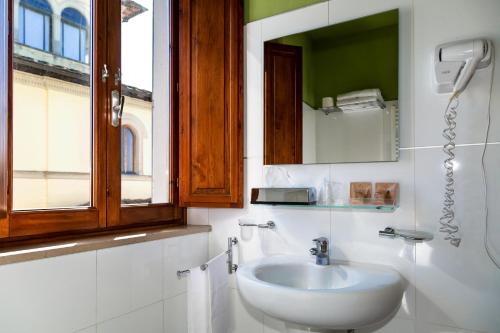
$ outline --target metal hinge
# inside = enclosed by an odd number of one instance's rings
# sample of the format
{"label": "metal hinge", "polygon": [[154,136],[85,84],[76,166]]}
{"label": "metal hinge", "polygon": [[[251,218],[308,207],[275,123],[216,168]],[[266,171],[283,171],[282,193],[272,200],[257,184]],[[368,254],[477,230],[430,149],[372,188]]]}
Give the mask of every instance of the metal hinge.
{"label": "metal hinge", "polygon": [[178,94],[179,92],[179,84],[177,81],[176,86],[176,90]]}
{"label": "metal hinge", "polygon": [[179,178],[176,178],[176,186],[178,189],[179,185]]}
{"label": "metal hinge", "polygon": [[105,83],[106,82],[108,77],[109,77],[109,72],[107,64],[104,64],[102,69],[101,72],[101,78],[103,83]]}
{"label": "metal hinge", "polygon": [[106,187],[106,196],[109,197],[110,195],[110,188],[108,184]]}
{"label": "metal hinge", "polygon": [[116,87],[118,86],[121,81],[122,76],[121,71],[121,70],[119,67],[117,70],[117,73],[115,73],[114,78],[114,83]]}

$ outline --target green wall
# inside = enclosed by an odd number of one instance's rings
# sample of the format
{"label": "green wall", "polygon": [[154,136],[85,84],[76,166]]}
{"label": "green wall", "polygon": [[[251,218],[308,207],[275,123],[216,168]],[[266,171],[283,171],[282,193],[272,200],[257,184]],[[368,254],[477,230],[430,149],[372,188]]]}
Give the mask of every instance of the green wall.
{"label": "green wall", "polygon": [[283,37],[272,41],[279,43],[303,47],[303,101],[315,109],[321,107],[322,98],[328,96],[335,97],[340,94],[352,91],[370,88],[379,88],[385,100],[398,100],[398,61],[399,57],[398,36],[398,10],[387,12],[303,33]]}
{"label": "green wall", "polygon": [[326,0],[244,0],[244,5],[245,23],[254,21],[288,11],[313,4],[325,1]]}

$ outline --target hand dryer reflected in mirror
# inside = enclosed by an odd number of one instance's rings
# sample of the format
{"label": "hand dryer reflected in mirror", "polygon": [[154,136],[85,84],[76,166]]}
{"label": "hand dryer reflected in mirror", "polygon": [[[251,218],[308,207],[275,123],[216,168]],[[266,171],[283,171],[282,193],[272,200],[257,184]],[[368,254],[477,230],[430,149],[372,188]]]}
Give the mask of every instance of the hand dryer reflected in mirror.
{"label": "hand dryer reflected in mirror", "polygon": [[302,164],[389,161],[397,161],[399,154],[399,105],[398,98],[399,26],[399,12],[397,9],[350,21],[272,40],[264,43],[264,164]]}

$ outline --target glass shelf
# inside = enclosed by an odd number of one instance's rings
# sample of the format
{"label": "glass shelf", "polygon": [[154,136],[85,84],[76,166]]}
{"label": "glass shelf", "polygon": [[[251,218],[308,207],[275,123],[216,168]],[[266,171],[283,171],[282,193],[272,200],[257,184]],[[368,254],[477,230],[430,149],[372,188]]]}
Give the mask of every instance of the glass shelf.
{"label": "glass shelf", "polygon": [[264,204],[260,203],[255,205],[277,206],[289,208],[297,208],[304,209],[302,208],[321,209],[321,208],[328,209],[332,209],[355,210],[369,211],[390,212],[394,212],[399,206],[396,204],[377,204],[373,203],[359,204],[352,204],[348,203],[344,204],[314,204],[310,205],[302,204]]}

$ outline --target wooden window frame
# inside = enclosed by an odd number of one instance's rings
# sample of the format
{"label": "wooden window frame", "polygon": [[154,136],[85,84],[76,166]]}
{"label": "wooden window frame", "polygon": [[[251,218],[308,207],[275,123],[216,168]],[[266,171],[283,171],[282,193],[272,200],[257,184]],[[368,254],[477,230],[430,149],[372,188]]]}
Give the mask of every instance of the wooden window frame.
{"label": "wooden window frame", "polygon": [[[42,242],[56,236],[75,234],[79,235],[118,229],[122,231],[127,228],[149,225],[186,225],[186,209],[179,207],[177,181],[179,169],[178,164],[179,157],[178,98],[177,86],[178,78],[178,0],[170,0],[170,65],[171,69],[170,82],[170,167],[169,194],[170,203],[129,206],[122,206],[120,195],[121,178],[120,147],[120,127],[114,129],[110,125],[110,91],[115,89],[113,79],[104,83],[99,79],[94,79],[92,83],[93,119],[92,180],[91,203],[90,207],[70,209],[51,209],[27,211],[13,210],[12,203],[13,169],[13,137],[12,128],[13,92],[13,0],[0,0],[0,59],[8,59],[0,63],[0,243],[37,238]],[[92,33],[95,49],[107,51],[92,54],[93,77],[100,78],[100,71],[106,63],[110,68],[119,68],[121,53],[112,51],[120,48],[121,0],[93,0],[94,18]]]}

